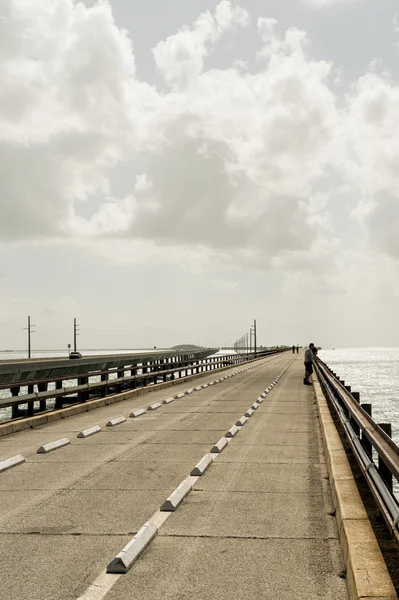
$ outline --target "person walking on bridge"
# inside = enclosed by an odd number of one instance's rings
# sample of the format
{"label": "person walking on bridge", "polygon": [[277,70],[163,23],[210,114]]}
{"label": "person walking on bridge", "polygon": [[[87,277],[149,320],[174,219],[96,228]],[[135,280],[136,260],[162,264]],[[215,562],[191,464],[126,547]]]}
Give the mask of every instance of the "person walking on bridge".
{"label": "person walking on bridge", "polygon": [[292,349],[292,353],[295,353],[295,347],[293,344]]}
{"label": "person walking on bridge", "polygon": [[312,375],[313,371],[313,363],[315,359],[315,355],[313,352],[314,344],[310,343],[308,348],[305,351],[304,361],[305,369],[305,376],[303,381],[304,385],[311,385],[313,384],[309,381],[309,377]]}

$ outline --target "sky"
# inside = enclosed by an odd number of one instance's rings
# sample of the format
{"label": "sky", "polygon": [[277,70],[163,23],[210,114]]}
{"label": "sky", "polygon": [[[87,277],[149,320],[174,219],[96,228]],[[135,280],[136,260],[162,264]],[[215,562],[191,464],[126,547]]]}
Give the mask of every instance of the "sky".
{"label": "sky", "polygon": [[0,0],[0,350],[25,348],[27,315],[35,325],[32,349],[64,348],[72,341],[74,316],[79,322],[81,348],[136,348],[191,343],[208,346],[230,344],[242,336],[256,318],[260,345],[315,343],[325,348],[343,346],[399,346],[399,7],[396,0],[200,0],[101,0]]}

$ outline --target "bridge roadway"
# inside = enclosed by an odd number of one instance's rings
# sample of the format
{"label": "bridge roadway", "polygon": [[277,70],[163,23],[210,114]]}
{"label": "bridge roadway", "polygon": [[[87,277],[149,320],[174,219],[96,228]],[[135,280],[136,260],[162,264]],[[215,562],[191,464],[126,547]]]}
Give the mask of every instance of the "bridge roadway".
{"label": "bridge roadway", "polygon": [[[124,415],[193,386],[196,381],[182,384],[0,439],[0,461],[21,453],[27,462],[0,474],[0,525],[1,599],[14,600],[97,600],[160,599],[217,598],[288,600],[297,599],[346,600],[346,581],[338,576],[343,568],[335,518],[329,515],[331,500],[318,422],[311,389],[302,385],[303,356],[287,353],[224,371],[223,375],[238,370],[242,373],[112,428],[104,426],[110,418]],[[166,519],[152,543],[126,575],[105,574],[105,568],[201,459],[285,368],[289,368],[246,424],[217,457],[174,513],[162,513]],[[49,454],[36,454],[38,446],[66,436],[72,443]],[[76,439],[77,432],[97,424],[104,430],[86,439]],[[222,375],[212,373],[197,380],[199,386]]]}

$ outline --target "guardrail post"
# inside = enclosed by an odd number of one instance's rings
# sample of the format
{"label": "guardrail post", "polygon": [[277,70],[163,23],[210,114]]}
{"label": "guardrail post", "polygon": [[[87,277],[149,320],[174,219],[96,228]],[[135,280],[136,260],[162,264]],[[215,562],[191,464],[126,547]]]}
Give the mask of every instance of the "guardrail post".
{"label": "guardrail post", "polygon": [[[42,383],[37,383],[38,393],[47,391],[48,387],[48,383]],[[46,399],[43,399],[39,400],[39,410],[42,411],[46,411],[47,406],[46,405]],[[33,403],[29,403],[28,406],[28,415],[31,416],[33,415],[33,410],[34,406]],[[31,408],[31,413],[30,410],[30,406]]]}
{"label": "guardrail post", "polygon": [[345,385],[345,389],[350,393],[351,393],[351,386],[349,385]]}
{"label": "guardrail post", "polygon": [[[392,474],[387,465],[379,455],[378,460],[378,470],[380,475],[384,481],[390,491],[393,492],[393,479]],[[392,428],[391,423],[378,423],[379,427],[390,437],[392,437]]]}
{"label": "guardrail post", "polygon": [[[372,445],[366,437],[365,436],[363,431],[362,433],[362,444],[369,457],[372,458]],[[364,403],[366,404],[361,404],[361,406],[368,415],[372,416],[372,405],[368,403]]]}
{"label": "guardrail post", "polygon": [[[117,378],[123,378],[124,376],[124,370],[122,369],[117,369]],[[117,391],[118,393],[122,392],[123,388],[123,382],[121,382],[117,384]]]}
{"label": "guardrail post", "polygon": [[[12,406],[12,418],[17,418],[19,415],[19,405],[14,405],[16,406]],[[20,391],[20,387],[11,387],[10,390],[12,394],[13,397],[18,397]]]}
{"label": "guardrail post", "polygon": [[[57,397],[55,401],[55,409],[62,409],[63,404],[62,397]],[[60,390],[63,388],[63,384],[62,380],[58,380],[55,382],[56,390]]]}
{"label": "guardrail post", "polygon": [[[78,402],[82,403],[86,402],[88,394],[88,391],[84,390],[78,392]],[[82,378],[78,378],[78,385],[84,385],[88,383],[88,377],[80,377]]]}
{"label": "guardrail post", "polygon": [[[360,428],[356,421],[352,418],[350,418],[350,420],[352,427],[359,438],[360,432]],[[351,392],[354,399],[357,403],[360,403],[360,393],[358,392]]]}

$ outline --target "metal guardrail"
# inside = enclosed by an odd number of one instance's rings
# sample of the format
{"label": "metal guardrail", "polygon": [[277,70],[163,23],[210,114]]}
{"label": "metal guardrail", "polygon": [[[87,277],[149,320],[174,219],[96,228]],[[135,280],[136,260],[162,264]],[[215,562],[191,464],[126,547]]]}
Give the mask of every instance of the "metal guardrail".
{"label": "metal guardrail", "polygon": [[[378,424],[371,418],[371,404],[360,404],[360,395],[354,392],[322,361],[318,357],[316,365],[316,369],[322,389],[336,411],[349,443],[381,513],[394,540],[399,543],[399,504],[393,493],[393,478],[399,483],[399,448],[390,437],[390,424]],[[373,454],[373,449],[378,457],[378,464],[374,463]]]}
{"label": "metal guardrail", "polygon": [[[0,389],[9,390],[10,396],[0,399],[0,408],[12,408],[11,419],[29,416],[51,409],[61,409],[66,405],[85,402],[92,399],[142,387],[219,369],[278,353],[279,352],[275,350],[242,355],[237,354],[229,355],[204,356],[205,352],[195,355],[175,356],[151,357],[142,362],[135,356],[135,364],[125,364],[133,361],[131,356],[124,359],[124,364],[90,371],[90,363],[85,366],[78,360],[68,363],[70,374],[64,365],[53,366],[49,371],[39,367],[40,378],[27,379],[21,376],[21,372],[10,373],[10,379],[7,383],[3,377]],[[55,401],[54,406],[48,407],[47,400]],[[115,359],[110,355],[109,364],[114,365]],[[21,405],[26,405],[28,409],[21,411]],[[26,389],[27,393],[20,393],[22,389]]]}

